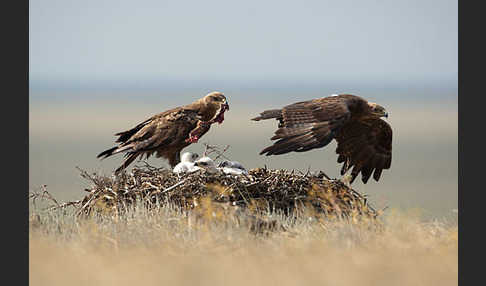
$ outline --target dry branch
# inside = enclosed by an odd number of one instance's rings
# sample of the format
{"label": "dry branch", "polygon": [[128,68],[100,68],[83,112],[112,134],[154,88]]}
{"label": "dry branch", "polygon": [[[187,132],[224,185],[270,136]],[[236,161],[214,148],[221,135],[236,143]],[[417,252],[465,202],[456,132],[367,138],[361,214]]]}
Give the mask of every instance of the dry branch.
{"label": "dry branch", "polygon": [[[341,180],[332,180],[322,171],[317,174],[305,173],[283,170],[272,170],[265,168],[258,168],[250,170],[247,176],[237,176],[220,173],[211,174],[202,170],[181,176],[165,168],[156,168],[149,165],[145,162],[145,166],[135,166],[131,172],[124,172],[116,177],[104,177],[81,170],[82,176],[93,183],[87,195],[82,200],[78,213],[88,214],[101,208],[122,211],[128,206],[138,201],[146,202],[148,206],[153,206],[155,202],[162,204],[175,204],[187,210],[192,210],[197,206],[197,202],[206,198],[216,203],[224,203],[246,209],[261,211],[276,210],[288,215],[302,206],[309,208],[317,215],[331,217],[349,218],[357,216],[371,218],[376,218],[379,213],[370,206],[365,196],[348,187]],[[206,153],[214,152],[218,150],[207,144]]]}

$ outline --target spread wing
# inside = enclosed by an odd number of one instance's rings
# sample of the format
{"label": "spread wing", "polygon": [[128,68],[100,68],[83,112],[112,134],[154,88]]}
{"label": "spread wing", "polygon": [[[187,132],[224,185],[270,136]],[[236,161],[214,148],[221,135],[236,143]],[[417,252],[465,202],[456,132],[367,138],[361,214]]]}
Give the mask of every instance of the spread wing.
{"label": "spread wing", "polygon": [[357,176],[361,171],[363,184],[367,182],[373,172],[373,177],[377,182],[381,175],[383,169],[389,169],[391,165],[392,153],[392,130],[389,124],[382,119],[374,118],[367,118],[369,119],[355,120],[351,121],[341,128],[336,137],[338,144],[336,151],[338,155],[337,163],[344,163],[341,170],[341,175],[344,175],[352,166],[351,176],[352,174],[351,184]]}
{"label": "spread wing", "polygon": [[274,118],[280,121],[279,126],[271,140],[278,140],[272,145],[262,150],[259,154],[274,155],[284,154],[293,151],[298,152],[302,152],[317,148],[323,147],[330,143],[338,131],[351,117],[351,113],[348,107],[350,100],[358,100],[358,97],[342,96],[334,96],[296,103],[287,106],[281,109],[269,110],[262,112],[259,117],[254,118],[256,121],[264,119]]}
{"label": "spread wing", "polygon": [[137,156],[145,154],[147,158],[156,151],[167,148],[174,148],[191,144],[184,141],[188,138],[191,131],[196,128],[199,121],[199,116],[196,111],[180,108],[176,108],[171,110],[155,115],[131,129],[126,131],[117,133],[119,137],[116,141],[119,145],[100,153],[97,157],[101,157],[105,158],[121,152],[126,152],[125,156],[126,158],[124,162],[116,172],[120,171],[129,165]]}

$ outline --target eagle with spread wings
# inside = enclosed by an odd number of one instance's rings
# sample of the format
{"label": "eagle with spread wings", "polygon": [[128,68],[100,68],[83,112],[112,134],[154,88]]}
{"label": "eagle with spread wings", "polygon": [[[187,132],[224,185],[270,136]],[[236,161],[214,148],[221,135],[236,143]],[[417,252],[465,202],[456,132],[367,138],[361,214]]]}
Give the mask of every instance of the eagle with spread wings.
{"label": "eagle with spread wings", "polygon": [[350,184],[361,173],[362,181],[366,184],[372,174],[375,181],[379,180],[383,169],[389,169],[391,165],[392,153],[392,130],[389,124],[380,118],[389,116],[386,110],[378,104],[369,102],[358,96],[347,94],[341,94],[332,96],[300,102],[288,105],[281,109],[265,110],[258,117],[251,119],[257,121],[275,118],[279,123],[274,135],[270,140],[278,140],[272,145],[262,150],[259,154],[272,155],[278,155],[293,152],[302,152],[328,145],[334,138],[337,142],[336,154],[338,154],[337,163],[343,163],[341,170],[341,176],[352,168]]}
{"label": "eagle with spread wings", "polygon": [[142,158],[144,154],[148,158],[155,152],[157,157],[161,157],[166,158],[172,168],[180,162],[180,151],[192,143],[196,143],[210,128],[213,123],[222,123],[224,119],[224,112],[230,109],[227,100],[223,93],[219,92],[212,92],[190,104],[174,108],[155,115],[142,122],[129,130],[117,133],[118,138],[115,142],[119,145],[104,151],[97,155],[97,158],[106,158],[118,153],[124,152],[125,159],[120,167],[116,169],[115,174],[119,173],[138,157]]}

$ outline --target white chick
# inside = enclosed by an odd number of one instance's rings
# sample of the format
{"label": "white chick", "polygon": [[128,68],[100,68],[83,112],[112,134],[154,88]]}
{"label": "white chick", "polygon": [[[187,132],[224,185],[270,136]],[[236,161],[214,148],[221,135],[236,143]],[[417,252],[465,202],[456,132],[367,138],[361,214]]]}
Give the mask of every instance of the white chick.
{"label": "white chick", "polygon": [[206,156],[199,159],[194,163],[194,166],[204,169],[208,172],[210,173],[214,173],[218,171],[218,170],[215,163],[211,158]]}
{"label": "white chick", "polygon": [[229,174],[239,175],[243,174],[247,175],[248,173],[246,169],[244,168],[242,164],[236,161],[223,161],[218,165],[218,169],[222,170],[224,173]]}
{"label": "white chick", "polygon": [[201,168],[196,167],[194,163],[199,156],[197,153],[187,152],[185,152],[181,157],[181,162],[176,165],[173,169],[173,172],[178,173],[193,172],[200,169]]}

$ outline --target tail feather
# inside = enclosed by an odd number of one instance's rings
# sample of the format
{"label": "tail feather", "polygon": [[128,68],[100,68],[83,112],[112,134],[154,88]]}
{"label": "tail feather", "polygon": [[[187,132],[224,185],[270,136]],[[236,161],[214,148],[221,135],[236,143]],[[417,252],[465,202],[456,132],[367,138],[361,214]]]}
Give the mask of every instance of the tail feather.
{"label": "tail feather", "polygon": [[114,151],[119,147],[117,146],[114,147],[104,151],[97,155],[97,158],[103,157],[102,159],[106,158],[114,154]]}
{"label": "tail feather", "polygon": [[115,170],[115,175],[117,175],[123,170],[131,163],[136,159],[139,154],[140,153],[127,153],[126,159],[123,161],[122,165]]}
{"label": "tail feather", "polygon": [[121,146],[116,146],[110,149],[104,151],[97,155],[97,158],[104,156],[102,159],[104,159],[115,154],[125,151],[132,148],[134,146],[130,145],[126,145],[128,146],[119,147]]}
{"label": "tail feather", "polygon": [[256,121],[269,119],[274,118],[278,119],[281,118],[282,118],[282,110],[280,109],[276,109],[272,110],[268,110],[264,111],[257,117],[250,119]]}

